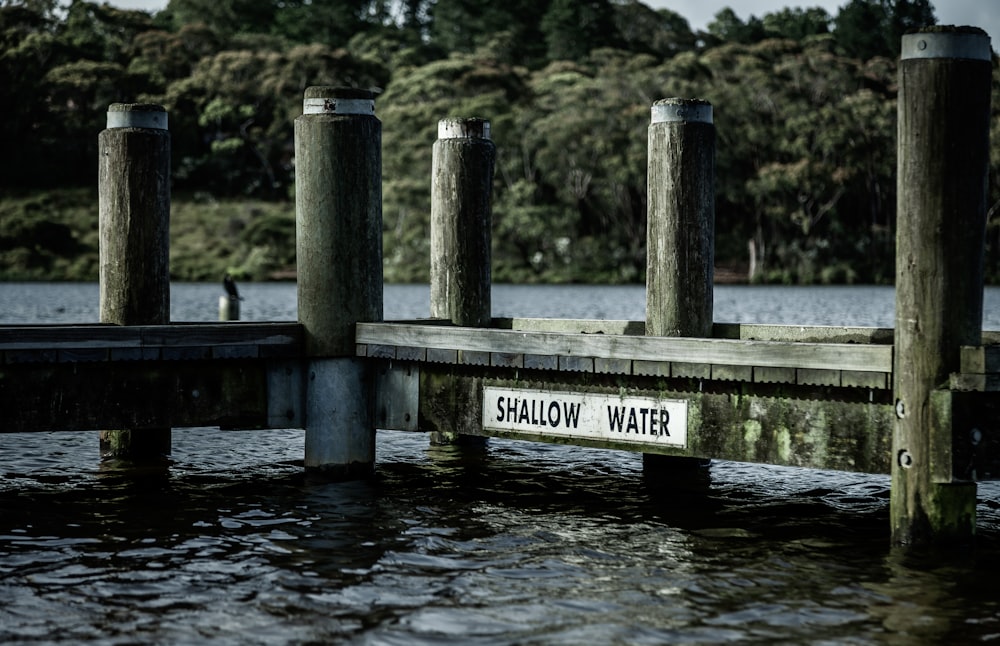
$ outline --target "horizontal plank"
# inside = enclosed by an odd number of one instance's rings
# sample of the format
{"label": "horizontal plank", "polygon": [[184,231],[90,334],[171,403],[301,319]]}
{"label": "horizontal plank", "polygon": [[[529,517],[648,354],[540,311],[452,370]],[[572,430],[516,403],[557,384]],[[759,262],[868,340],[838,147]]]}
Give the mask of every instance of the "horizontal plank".
{"label": "horizontal plank", "polygon": [[842,343],[817,343],[681,338],[601,334],[574,334],[492,329],[431,326],[416,324],[379,323],[358,323],[356,329],[357,343],[461,350],[465,352],[490,352],[587,358],[640,360],[645,361],[813,369],[848,370],[862,372],[892,372],[892,346]]}
{"label": "horizontal plank", "polygon": [[982,346],[961,346],[960,359],[961,372],[976,374],[995,374],[1000,373],[1000,346],[994,345],[986,345]]}
{"label": "horizontal plank", "polygon": [[[893,344],[894,329],[854,326],[778,325],[773,324],[715,323],[713,327],[712,338],[745,340],[780,341],[831,343]],[[641,336],[645,334],[645,321],[539,318],[493,318],[492,328],[523,331]]]}
{"label": "horizontal plank", "polygon": [[219,324],[174,324],[151,326],[80,325],[0,326],[0,354],[4,354],[7,363],[24,362],[30,355],[41,361],[49,353],[58,353],[51,361],[70,362],[95,361],[104,356],[111,360],[177,359],[216,356],[220,358],[255,357],[274,357],[298,354],[302,345],[303,331],[299,323],[245,323],[234,322]]}
{"label": "horizontal plank", "polygon": [[1000,375],[996,374],[954,373],[950,375],[949,388],[953,391],[994,392],[1000,391]]}

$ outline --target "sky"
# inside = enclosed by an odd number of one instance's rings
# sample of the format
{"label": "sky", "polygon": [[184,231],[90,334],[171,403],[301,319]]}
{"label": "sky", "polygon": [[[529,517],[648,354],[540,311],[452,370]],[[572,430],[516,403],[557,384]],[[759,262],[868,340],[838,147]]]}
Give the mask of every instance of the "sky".
{"label": "sky", "polygon": [[[718,11],[726,7],[731,7],[744,22],[751,14],[760,17],[788,6],[811,7],[822,7],[832,15],[836,15],[840,7],[846,4],[848,0],[805,0],[798,2],[787,0],[645,0],[648,5],[655,8],[667,8],[687,19],[692,29],[704,29]],[[984,29],[991,37],[993,49],[1000,52],[1000,0],[932,0],[939,25],[975,26]],[[162,9],[168,0],[110,0],[110,4],[120,7],[153,11]]]}

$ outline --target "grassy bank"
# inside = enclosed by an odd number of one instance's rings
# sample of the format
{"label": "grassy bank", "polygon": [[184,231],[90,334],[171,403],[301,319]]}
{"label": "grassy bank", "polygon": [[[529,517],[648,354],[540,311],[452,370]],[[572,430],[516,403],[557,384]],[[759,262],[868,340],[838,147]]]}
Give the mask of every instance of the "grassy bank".
{"label": "grassy bank", "polygon": [[[295,265],[294,204],[244,200],[218,201],[205,194],[177,195],[172,198],[170,266],[172,279],[186,281],[218,280],[227,271],[244,280],[269,280],[289,277]],[[96,189],[69,189],[32,193],[7,193],[0,196],[0,280],[42,280],[97,281],[99,268],[98,231],[98,198]]]}

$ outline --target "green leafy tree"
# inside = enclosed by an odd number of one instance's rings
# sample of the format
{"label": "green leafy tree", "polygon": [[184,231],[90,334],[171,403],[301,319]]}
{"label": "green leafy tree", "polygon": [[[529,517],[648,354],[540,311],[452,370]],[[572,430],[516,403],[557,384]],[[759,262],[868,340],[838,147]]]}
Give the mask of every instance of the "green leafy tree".
{"label": "green leafy tree", "polygon": [[373,26],[369,19],[370,0],[285,0],[276,7],[272,32],[296,43],[320,43],[333,47],[344,47],[353,36]]}
{"label": "green leafy tree", "polygon": [[667,9],[654,10],[640,0],[626,0],[613,5],[615,25],[621,47],[631,52],[644,53],[665,58],[696,48],[697,37],[691,30],[688,21],[678,14]]}
{"label": "green leafy tree", "polygon": [[545,40],[540,27],[541,21],[549,6],[551,0],[512,0],[502,3],[497,3],[490,0],[437,0],[429,10],[430,23],[429,34],[431,44],[449,52],[472,53],[505,34],[516,46],[505,49],[511,56],[503,62],[537,67],[545,62]]}
{"label": "green leafy tree", "polygon": [[269,33],[275,22],[275,3],[270,0],[169,0],[165,8],[158,17],[160,21],[169,25],[172,29],[177,30],[187,25],[201,23],[224,38],[238,32],[261,34]]}
{"label": "green leafy tree", "polygon": [[562,60],[581,61],[594,49],[617,44],[616,24],[614,18],[614,9],[608,0],[552,0],[547,11],[541,21],[541,27],[547,47],[547,56],[549,60]]}
{"label": "green leafy tree", "polygon": [[202,59],[195,67],[191,76],[171,84],[165,99],[179,118],[173,120],[175,131],[191,133],[182,142],[177,155],[175,177],[180,185],[208,186],[221,195],[253,195],[270,199],[288,196],[292,182],[292,130],[294,118],[300,114],[303,91],[319,79],[328,84],[362,87],[384,85],[385,71],[378,66],[357,60],[343,50],[333,50],[323,45],[298,45],[284,52],[266,48],[269,41],[264,38],[264,47],[226,51]]}
{"label": "green leafy tree", "polygon": [[847,55],[865,60],[878,56],[893,58],[898,56],[902,36],[907,30],[936,24],[933,6],[928,0],[852,0],[839,11],[835,21],[835,34],[838,42]]}
{"label": "green leafy tree", "polygon": [[796,8],[786,8],[779,11],[765,14],[762,21],[765,32],[772,37],[786,38],[799,41],[811,36],[821,35],[829,33],[832,20],[831,16],[822,8],[817,7],[808,9]]}
{"label": "green leafy tree", "polygon": [[137,35],[154,28],[150,15],[144,12],[117,9],[108,4],[99,4],[82,0],[73,0],[66,10],[66,15],[61,25],[60,34],[60,42],[71,50],[67,53],[71,59],[81,58],[95,61],[127,65],[131,44]]}
{"label": "green leafy tree", "polygon": [[753,15],[745,22],[740,19],[732,8],[726,7],[715,14],[714,19],[708,25],[708,33],[715,38],[717,42],[726,43],[735,43],[748,44],[757,42],[767,37],[767,33],[762,20]]}
{"label": "green leafy tree", "polygon": [[46,113],[46,89],[39,83],[58,56],[59,48],[55,32],[56,22],[43,7],[39,9],[19,4],[0,5],[0,114],[4,115],[0,123],[0,149],[19,153],[0,155],[0,180],[14,185],[29,186],[37,183],[41,177],[37,174],[42,159],[46,156],[36,139],[48,126],[44,119]]}

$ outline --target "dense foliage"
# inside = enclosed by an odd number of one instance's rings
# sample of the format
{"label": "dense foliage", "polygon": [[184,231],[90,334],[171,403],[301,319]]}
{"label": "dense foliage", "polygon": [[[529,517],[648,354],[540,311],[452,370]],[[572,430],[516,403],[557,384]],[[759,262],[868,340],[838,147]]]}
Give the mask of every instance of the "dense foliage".
{"label": "dense foliage", "polygon": [[[927,0],[849,0],[835,17],[818,8],[792,8],[743,21],[729,8],[718,13],[706,32],[693,32],[683,16],[630,0],[171,0],[156,16],[80,0],[0,0],[0,191],[0,277],[95,278],[96,204],[67,211],[66,200],[92,198],[86,190],[45,198],[52,190],[95,185],[97,137],[110,102],[160,102],[170,113],[174,194],[172,269],[178,279],[215,278],[222,267],[256,280],[282,275],[294,266],[294,171],[292,122],[301,111],[302,92],[309,85],[341,85],[375,89],[383,133],[385,276],[390,281],[427,280],[431,150],[439,118],[474,115],[490,119],[498,151],[494,197],[494,280],[625,282],[642,280],[645,266],[646,136],[651,103],[665,97],[705,98],[714,104],[717,133],[717,257],[722,275],[781,282],[889,282],[893,276],[895,197],[896,49],[906,29],[935,22],[933,7]],[[995,206],[990,212],[988,274],[1000,277],[1000,233]],[[1000,134],[994,118],[991,204],[999,203]],[[1000,86],[995,72],[993,110],[1000,111]]]}

